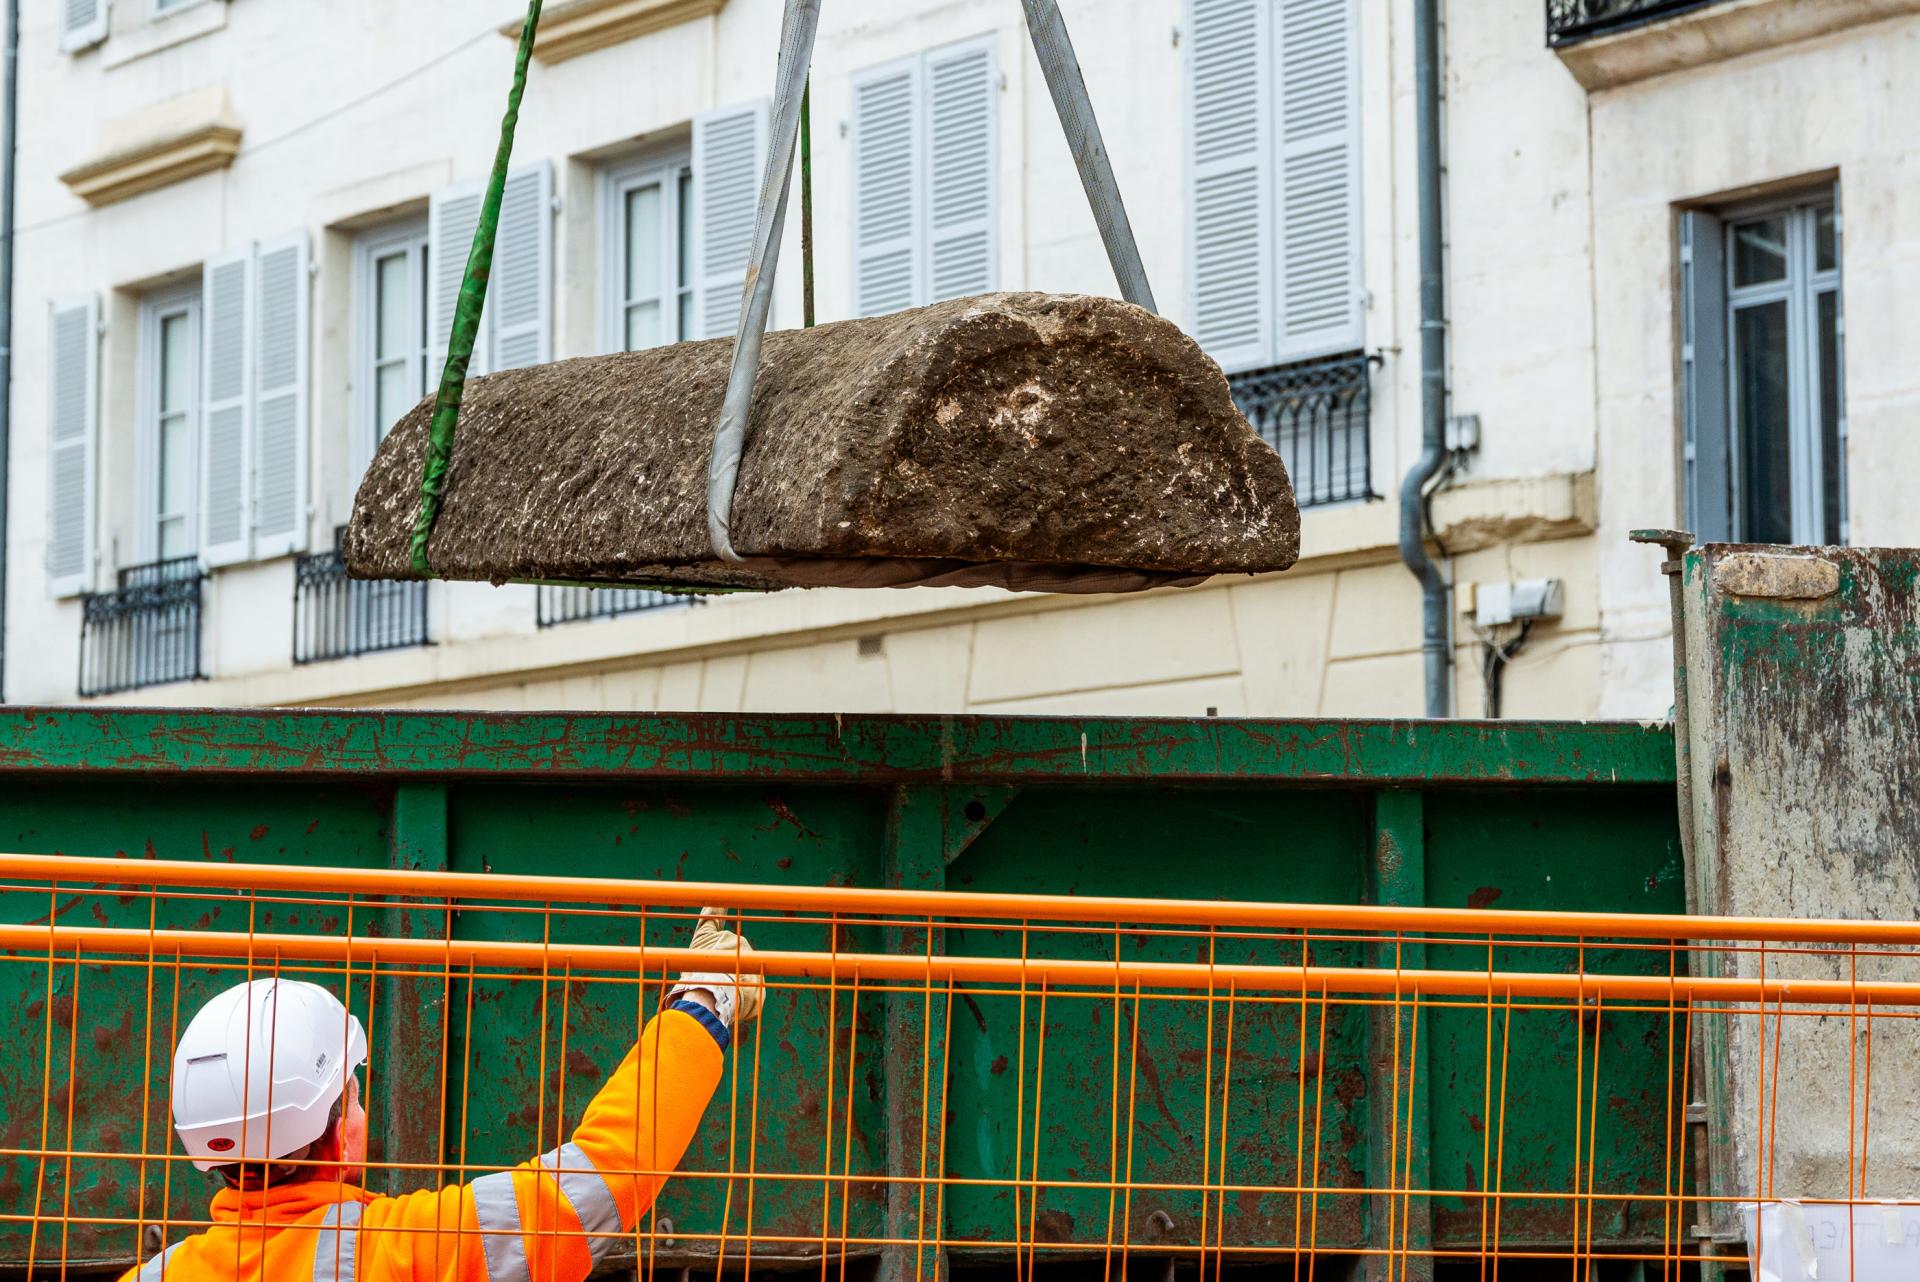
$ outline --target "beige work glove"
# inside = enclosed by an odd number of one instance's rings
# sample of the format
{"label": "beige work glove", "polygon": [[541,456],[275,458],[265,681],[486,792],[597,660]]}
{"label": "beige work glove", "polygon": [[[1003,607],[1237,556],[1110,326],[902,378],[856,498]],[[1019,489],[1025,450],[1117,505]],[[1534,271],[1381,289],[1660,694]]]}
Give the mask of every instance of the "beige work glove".
{"label": "beige work glove", "polygon": [[765,979],[756,972],[733,969],[734,959],[751,952],[753,948],[744,938],[725,925],[727,910],[720,907],[704,907],[689,945],[693,950],[717,953],[716,961],[726,966],[725,970],[683,973],[667,995],[667,1005],[689,990],[703,990],[712,996],[717,1013],[729,1029],[734,1029],[756,1017],[764,1003]]}

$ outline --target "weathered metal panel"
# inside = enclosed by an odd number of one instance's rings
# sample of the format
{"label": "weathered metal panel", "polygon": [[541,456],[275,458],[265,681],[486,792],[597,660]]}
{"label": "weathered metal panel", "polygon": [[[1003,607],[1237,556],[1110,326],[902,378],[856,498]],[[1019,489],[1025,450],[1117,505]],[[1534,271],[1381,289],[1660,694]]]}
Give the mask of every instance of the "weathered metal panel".
{"label": "weathered metal panel", "polygon": [[[1349,902],[1379,891],[1376,796],[1397,789],[1421,838],[1401,842],[1420,864],[1394,894],[1458,904],[1497,888],[1502,906],[1672,909],[1677,903],[1670,733],[1634,725],[862,717],[635,717],[38,709],[0,712],[0,831],[12,849],[167,859],[421,866],[621,877]],[[1135,1179],[1197,1184],[1212,1154],[1199,1121],[1224,1099],[1225,993],[1207,1018],[1191,1005],[1047,997],[957,1000],[940,997],[790,995],[732,1065],[743,1102],[758,1079],[760,1169],[819,1170],[831,1145],[834,1181],[760,1186],[755,1231],[837,1236],[841,1216],[865,1236],[910,1222],[963,1251],[968,1235],[1007,1236],[1016,1208],[1005,1179],[1018,1160],[1042,1182],[1107,1179],[1116,1089],[1132,1102]],[[399,1160],[507,1163],[552,1143],[630,1036],[636,1009],[556,976],[511,982],[450,976],[387,981],[354,997],[375,1006],[374,1124]],[[1390,1089],[1365,1011],[1333,1006],[1322,1051],[1316,1011],[1288,1003],[1234,1002],[1233,1111],[1257,1110],[1273,1142],[1227,1154],[1228,1182],[1293,1184],[1319,1141],[1322,1186],[1352,1189],[1379,1175],[1369,1149],[1373,1113]],[[168,1027],[144,1028],[144,971],[82,969],[78,1020],[69,1016],[73,967],[52,967],[53,1001],[88,1087],[75,1095],[74,1146],[120,1150],[163,1132]],[[1420,1033],[1433,1044],[1430,1128],[1437,1183],[1450,1185],[1480,1103],[1453,1063],[1478,1064],[1481,1032],[1435,1013]],[[1220,1200],[1174,1190],[1157,1202],[1116,1208],[1113,1236],[1141,1246],[1195,1243],[1222,1230]],[[1110,1224],[1105,1192],[1049,1186],[1017,1208],[1042,1239],[1101,1248]],[[632,913],[559,913],[455,922],[454,932],[636,943],[642,926]],[[49,1175],[42,1194],[94,1214],[134,1214],[140,1195],[85,1161]],[[8,1145],[37,1144],[42,1087],[66,1076],[0,1053]],[[943,1209],[889,1202],[882,1176],[917,1158],[923,1124],[955,1179]],[[1297,1222],[1293,1197],[1228,1199],[1224,1240],[1288,1241]],[[719,1223],[723,1182],[687,1180],[670,1187],[658,1213],[682,1225]],[[153,1164],[145,1205],[192,1217],[205,1207],[199,1176]],[[0,1008],[32,1027],[42,1022],[48,971],[0,971]],[[1572,1112],[1568,1094],[1509,1102],[1510,1135],[1545,1138]],[[1625,1107],[1602,1169],[1657,1159],[1661,1137]],[[1330,1193],[1320,1200],[1321,1247],[1365,1246],[1370,1218]],[[160,900],[158,926],[245,928],[211,896]],[[690,1160],[707,1171],[746,1168],[748,1136],[711,1127]],[[71,1261],[132,1259],[132,1226],[66,1245]],[[1565,1055],[1577,1042],[1542,1019],[1538,1032],[1516,1022],[1514,1055]],[[913,931],[840,930],[842,948],[946,947]],[[1436,1245],[1477,1242],[1477,1209],[1435,1206]],[[272,907],[274,929],[337,929],[342,908]],[[433,934],[443,919],[430,907],[382,913],[371,929]],[[824,923],[755,931],[763,946],[826,947]],[[1191,943],[1128,936],[1127,954],[1190,961]],[[30,1163],[0,1157],[0,1203],[34,1187]],[[1267,944],[1221,942],[1216,959],[1298,962]],[[182,1012],[238,976],[207,971],[181,984]],[[146,925],[150,903],[127,900],[108,913],[111,925]],[[0,1265],[25,1257],[28,1232],[0,1229]],[[648,943],[684,939],[684,921],[648,921]],[[1356,943],[1315,955],[1317,964],[1364,964]],[[1602,1221],[1598,1240],[1635,1238],[1634,1224]],[[62,1139],[65,1097],[57,1088],[48,1119]],[[429,1080],[445,1039],[448,1080]],[[1036,1090],[1049,1126],[1032,1134]]]}
{"label": "weathered metal panel", "polygon": [[1672,742],[1665,730],[1626,723],[1313,721],[1005,717],[509,714],[247,710],[0,708],[0,772],[129,772],[376,776],[725,779],[764,777],[800,782],[887,783],[923,780],[1294,780],[1418,786],[1430,783],[1671,783]]}

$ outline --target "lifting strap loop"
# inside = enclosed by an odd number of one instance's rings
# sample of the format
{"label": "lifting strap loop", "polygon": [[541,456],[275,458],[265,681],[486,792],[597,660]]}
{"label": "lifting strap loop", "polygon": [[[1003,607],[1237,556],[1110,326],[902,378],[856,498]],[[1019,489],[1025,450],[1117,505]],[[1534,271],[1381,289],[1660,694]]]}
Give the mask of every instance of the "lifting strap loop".
{"label": "lifting strap loop", "polygon": [[723,562],[738,563],[744,559],[734,551],[730,535],[731,513],[762,342],[768,322],[780,241],[792,176],[802,105],[807,97],[811,57],[821,0],[786,0],[783,18],[770,142],[727,386],[710,458],[708,480],[708,529],[713,552]]}
{"label": "lifting strap loop", "polygon": [[411,538],[411,568],[416,575],[430,577],[428,546],[446,484],[466,376],[477,336],[492,264],[494,246],[516,126],[542,7],[542,0],[530,0],[516,53],[515,70],[496,152],[456,304],[443,371],[435,396],[420,490],[420,503]]}

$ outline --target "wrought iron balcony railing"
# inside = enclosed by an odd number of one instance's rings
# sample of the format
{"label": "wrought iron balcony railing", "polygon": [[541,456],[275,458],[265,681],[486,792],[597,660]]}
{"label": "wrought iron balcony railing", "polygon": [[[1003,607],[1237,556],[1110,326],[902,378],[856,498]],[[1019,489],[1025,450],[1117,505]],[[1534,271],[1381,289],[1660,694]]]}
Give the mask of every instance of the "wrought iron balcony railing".
{"label": "wrought iron balcony railing", "polygon": [[78,692],[84,698],[161,684],[205,678],[202,666],[202,603],[206,572],[195,555],[153,562],[120,570],[115,591],[87,595],[83,600]]}
{"label": "wrought iron balcony railing", "polygon": [[1705,7],[1721,0],[1546,0],[1547,41],[1550,47],[1556,47],[1660,20],[1688,10]]}
{"label": "wrought iron balcony railing", "polygon": [[348,577],[337,531],[334,550],[301,556],[295,562],[293,662],[305,664],[431,644],[428,629],[428,583],[412,581],[359,580]]}
{"label": "wrought iron balcony railing", "polygon": [[1232,376],[1229,381],[1235,402],[1261,436],[1280,453],[1287,466],[1300,508],[1375,497],[1370,480],[1370,377],[1373,358],[1359,353],[1334,358],[1253,371]]}
{"label": "wrought iron balcony railing", "polygon": [[647,589],[588,588],[544,585],[538,589],[537,624],[542,628],[589,619],[611,617],[638,612],[697,606],[704,598]]}

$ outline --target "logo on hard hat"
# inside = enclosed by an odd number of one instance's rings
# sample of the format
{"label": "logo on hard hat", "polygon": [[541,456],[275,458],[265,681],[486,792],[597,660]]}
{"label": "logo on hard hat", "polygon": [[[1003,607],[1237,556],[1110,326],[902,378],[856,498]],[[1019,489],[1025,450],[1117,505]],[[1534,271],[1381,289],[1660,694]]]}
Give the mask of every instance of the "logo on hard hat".
{"label": "logo on hard hat", "polygon": [[209,1140],[207,1145],[210,1150],[217,1152],[225,1152],[234,1148],[234,1142],[231,1138],[223,1137],[216,1137]]}

